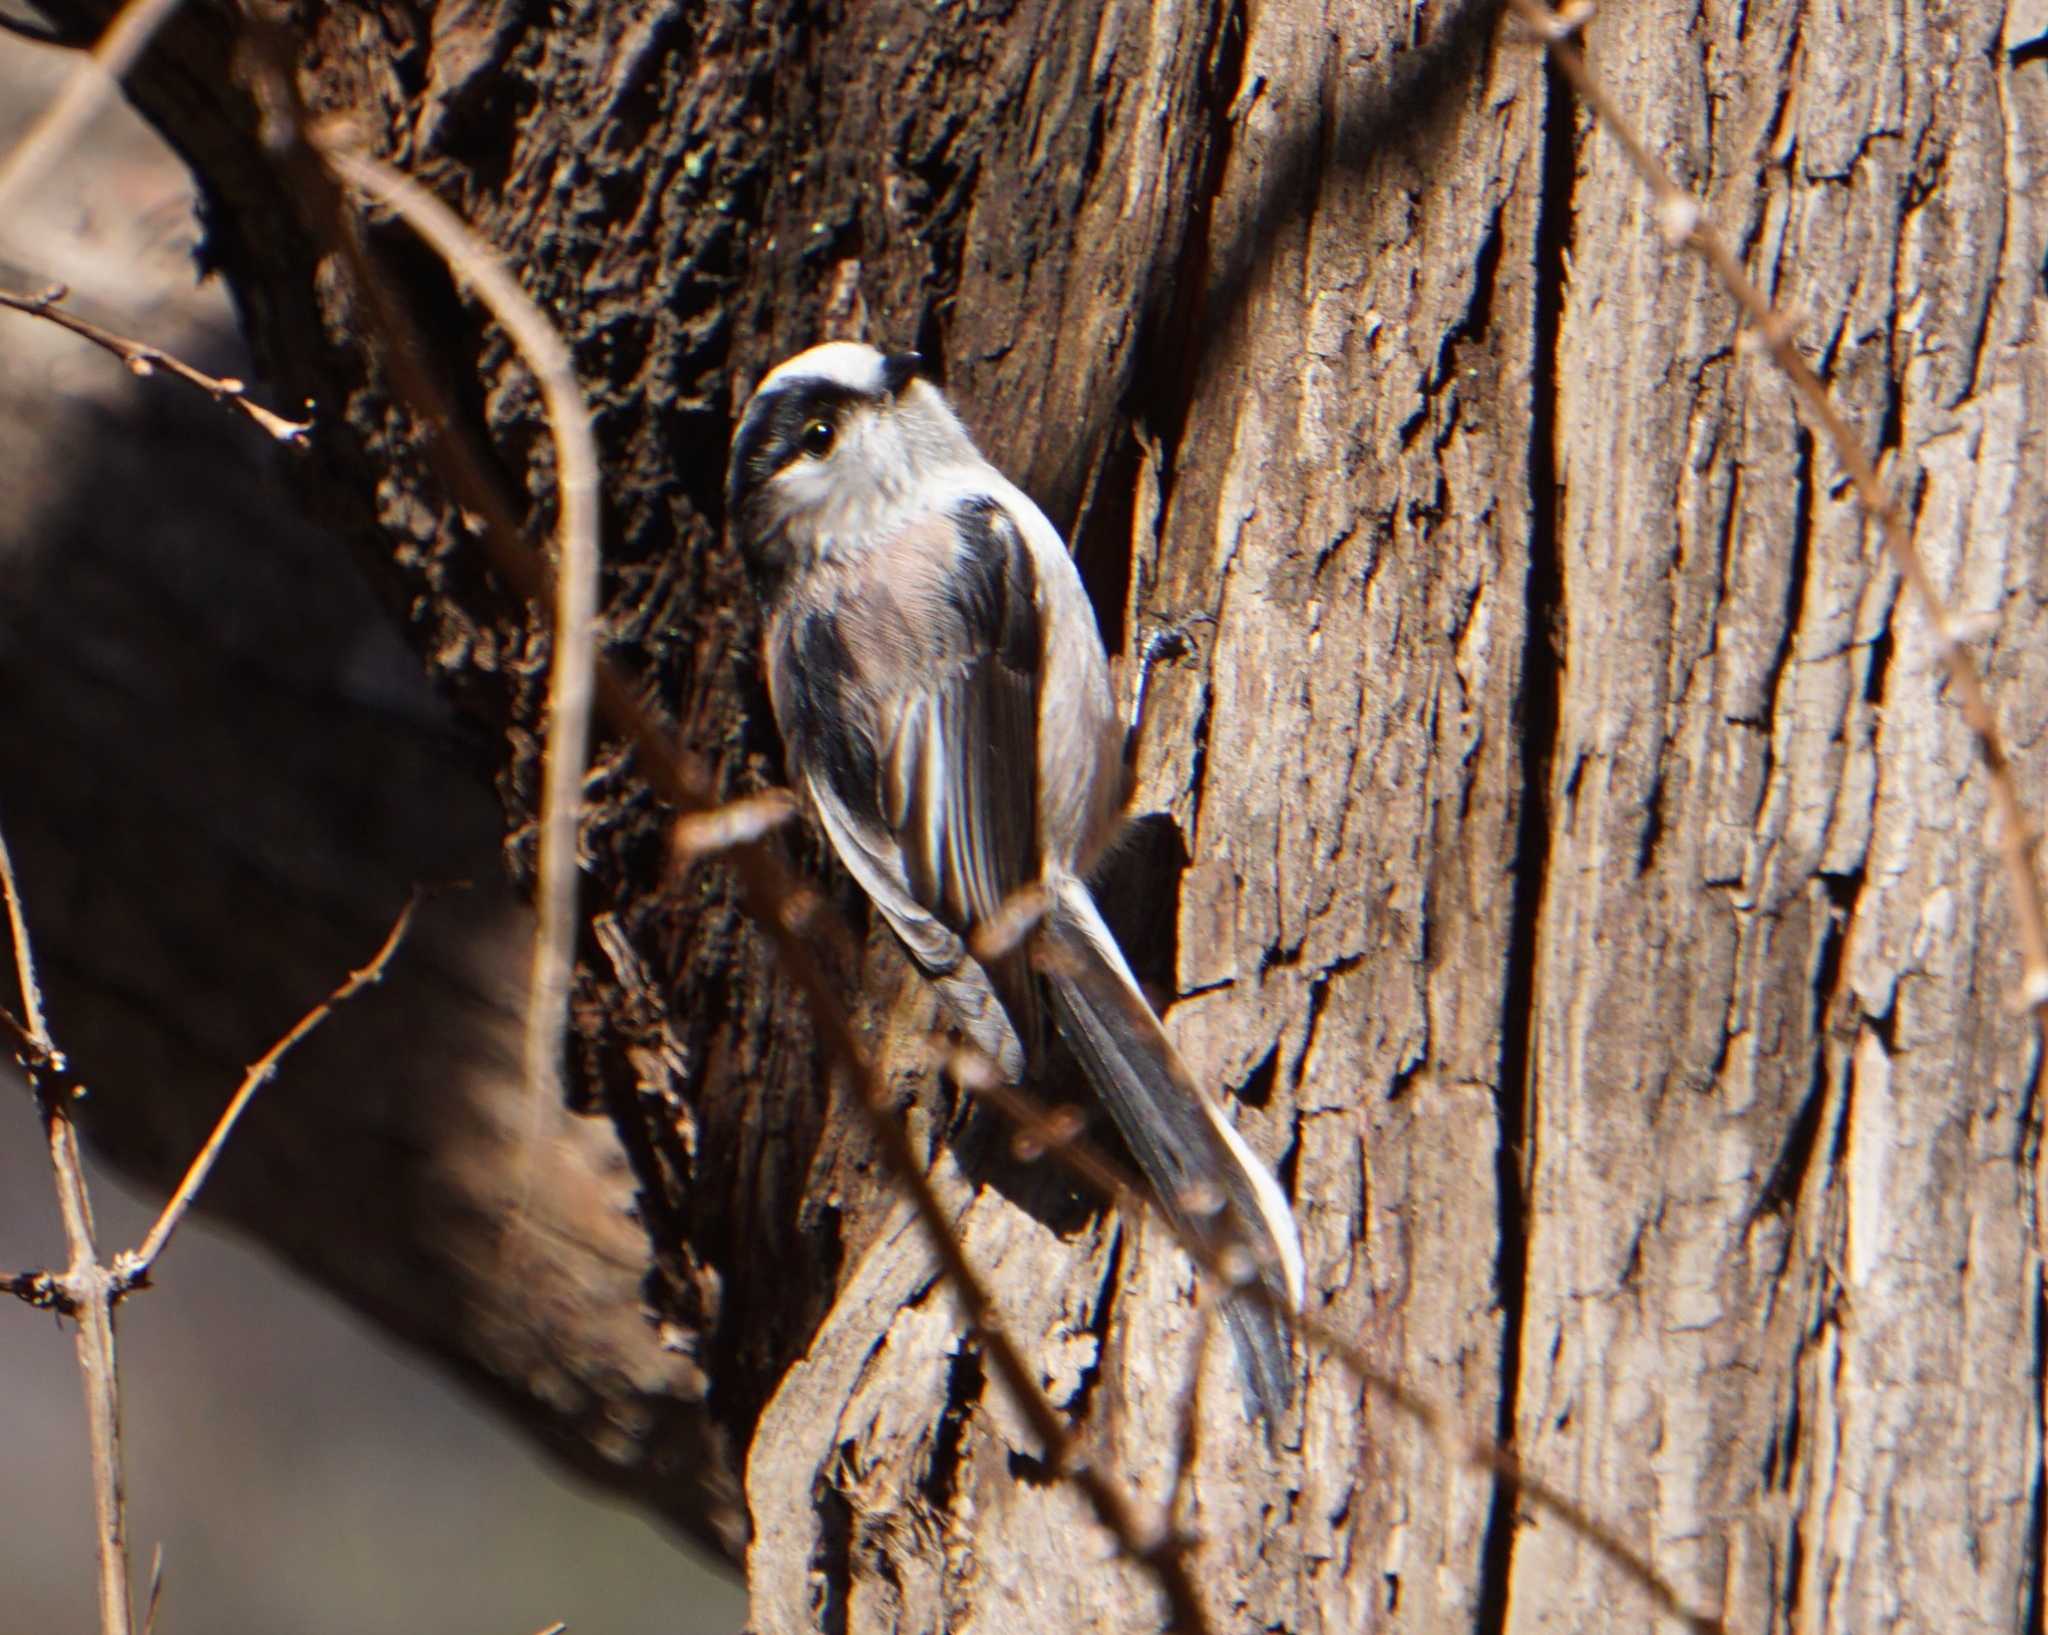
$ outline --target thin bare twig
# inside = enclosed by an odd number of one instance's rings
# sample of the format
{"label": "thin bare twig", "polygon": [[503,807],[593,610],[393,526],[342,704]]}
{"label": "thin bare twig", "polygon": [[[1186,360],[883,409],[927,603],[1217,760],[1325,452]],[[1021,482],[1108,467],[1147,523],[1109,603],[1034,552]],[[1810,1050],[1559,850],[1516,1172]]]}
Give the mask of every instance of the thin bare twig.
{"label": "thin bare twig", "polygon": [[[415,904],[409,901],[373,959],[284,1035],[254,1064],[141,1247],[103,1262],[99,1252],[76,1130],[70,1118],[63,1079],[64,1059],[49,1031],[11,851],[0,833],[0,883],[24,1008],[22,1061],[43,1122],[71,1261],[61,1275],[45,1271],[15,1274],[0,1285],[20,1299],[76,1319],[75,1340],[87,1412],[95,1512],[95,1536],[102,1635],[130,1635],[134,1625],[125,1529],[114,1308],[125,1294],[146,1284],[148,1276],[206,1179],[242,1112],[285,1055],[345,1001],[379,978],[410,924]],[[160,1556],[151,1581],[149,1616],[153,1619],[160,1580]]]}
{"label": "thin bare twig", "polygon": [[10,851],[0,834],[0,895],[4,898],[18,985],[26,1023],[16,1022],[10,1013],[7,1022],[24,1030],[24,1041],[35,1053],[39,1061],[61,1064],[61,1059],[50,1036],[26,922]]}
{"label": "thin bare twig", "polygon": [[734,799],[708,811],[685,813],[671,826],[669,851],[671,872],[679,874],[698,861],[760,840],[795,817],[800,805],[791,790],[777,788]]}
{"label": "thin bare twig", "polygon": [[180,0],[129,0],[89,53],[81,54],[55,98],[0,163],[0,221],[14,217],[25,194],[69,148],[83,128],[114,94],[120,77],[176,7]]}
{"label": "thin bare twig", "polygon": [[99,1599],[103,1635],[129,1635],[133,1620],[128,1573],[120,1441],[118,1362],[115,1343],[113,1282],[98,1256],[76,1131],[59,1099],[43,1095],[40,1100],[71,1258],[64,1280],[74,1302],[75,1340],[86,1404],[94,1497]]}
{"label": "thin bare twig", "polygon": [[2048,1055],[2048,911],[2033,864],[2033,834],[1985,686],[1965,641],[1965,625],[1947,608],[1913,543],[1907,517],[1864,445],[1854,434],[1831,394],[1793,342],[1793,327],[1752,280],[1724,236],[1713,226],[1696,197],[1681,188],[1633,129],[1573,40],[1593,12],[1583,1],[1560,13],[1539,0],[1510,0],[1515,10],[1544,45],[1574,89],[1618,144],[1656,199],[1656,222],[1668,243],[1697,253],[1752,321],[1756,332],[1809,414],[1819,424],[1851,480],[1863,509],[1879,527],[1882,543],[1933,626],[1938,653],[1984,766],[1999,819],[1999,843],[2007,871],[2023,963],[2019,1000],[2033,1013],[2043,1053]]}
{"label": "thin bare twig", "polygon": [[117,334],[66,311],[56,305],[68,292],[62,284],[53,285],[36,297],[0,290],[0,306],[51,322],[110,352],[138,377],[146,377],[161,371],[198,389],[216,401],[243,414],[273,438],[289,445],[303,445],[312,427],[312,420],[293,421],[254,402],[246,394],[246,383],[233,377],[213,377],[156,346]]}
{"label": "thin bare twig", "polygon": [[[30,1032],[27,1026],[4,1005],[0,1005],[0,1028],[13,1038],[17,1046],[26,1052],[40,1064],[43,1060],[42,1047],[35,1035]],[[21,928],[17,925],[9,927],[12,933],[18,935]]]}
{"label": "thin bare twig", "polygon": [[525,293],[494,249],[437,198],[409,178],[331,137],[312,132],[312,142],[347,183],[404,220],[479,297],[508,335],[538,384],[554,444],[558,506],[554,630],[536,857],[536,930],[523,1046],[531,1147],[545,1108],[562,1100],[558,1066],[567,1025],[575,940],[578,838],[583,774],[588,760],[599,585],[599,462],[594,436],[569,349],[538,305]]}
{"label": "thin bare twig", "polygon": [[[70,1259],[62,1284],[77,1322],[75,1341],[87,1415],[95,1515],[95,1539],[102,1635],[130,1635],[132,1620],[124,1523],[112,1282],[98,1256],[90,1204],[77,1139],[62,1092],[51,1090],[39,1065],[26,1068],[45,1130]],[[0,835],[0,878],[28,1030],[41,1062],[62,1062],[47,1024],[16,875],[4,835]]]}
{"label": "thin bare twig", "polygon": [[114,1264],[115,1297],[147,1285],[152,1270],[208,1178],[236,1124],[258,1091],[273,1078],[286,1055],[318,1028],[339,1008],[366,988],[379,982],[410,928],[419,900],[417,894],[407,900],[372,959],[355,971],[270,1046],[250,1068],[139,1248],[116,1257]]}
{"label": "thin bare twig", "polygon": [[162,1545],[160,1541],[153,1549],[151,1567],[146,1596],[142,1630],[142,1635],[152,1635],[160,1606],[164,1579],[164,1561]]}
{"label": "thin bare twig", "polygon": [[[14,1043],[17,1062],[25,1071],[36,1075],[43,1093],[62,1097],[82,1091],[83,1087],[68,1059],[53,1046],[48,1046],[5,1006],[0,1004],[0,1033],[6,1034]],[[14,934],[19,935],[24,928],[12,927]]]}
{"label": "thin bare twig", "polygon": [[1197,1288],[1197,1328],[1190,1350],[1188,1381],[1180,1400],[1166,1510],[1169,1527],[1184,1550],[1194,1542],[1193,1530],[1181,1520],[1183,1512],[1192,1506],[1192,1480],[1199,1460],[1201,1405],[1201,1385],[1214,1323],[1214,1301]]}

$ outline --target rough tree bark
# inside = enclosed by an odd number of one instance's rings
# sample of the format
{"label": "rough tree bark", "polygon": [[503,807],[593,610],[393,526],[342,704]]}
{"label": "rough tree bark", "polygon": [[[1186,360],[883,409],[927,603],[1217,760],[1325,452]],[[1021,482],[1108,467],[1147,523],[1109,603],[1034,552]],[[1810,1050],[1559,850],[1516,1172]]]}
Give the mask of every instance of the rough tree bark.
{"label": "rough tree bark", "polygon": [[[829,326],[914,343],[940,366],[984,445],[1069,529],[1113,650],[1180,627],[1191,650],[1153,673],[1135,845],[1117,894],[1179,1038],[1297,1199],[1317,1307],[1401,1378],[1517,1448],[1736,1630],[2039,1626],[2043,1513],[2035,1045],[2008,1005],[2017,970],[1979,775],[1930,646],[1840,480],[1702,272],[1657,242],[1639,185],[1484,4],[919,5],[523,8],[448,0],[419,10],[300,7],[305,84],[505,247],[573,340],[608,451],[607,629],[618,654],[736,789],[779,775],[752,665],[753,613],[718,531],[717,490],[731,408],[759,369]],[[389,1179],[371,1140],[329,1151],[274,1110],[219,1202],[706,1539],[744,1554],[759,1631],[1150,1626],[1151,1590],[1040,1466],[720,874],[662,889],[661,813],[614,753],[592,780],[576,1065],[583,1106],[609,1115],[637,1181],[635,1246],[572,1228],[554,1301],[495,1249],[509,1065],[462,1074],[481,1111],[436,1122],[438,1160]],[[1697,8],[1652,0],[1596,22],[1591,55],[1665,158],[1729,225],[1911,500],[1918,544],[1958,607],[1999,617],[1982,647],[2031,798],[2043,792],[2042,136],[2048,117],[2048,10],[1991,4]],[[522,867],[544,640],[486,576],[257,144],[224,12],[193,0],[132,86],[201,178],[214,257],[280,390],[321,405],[317,446],[296,472],[436,676],[474,716]],[[1555,1521],[1535,1522],[1325,1362],[1270,1447],[1241,1425],[1216,1346],[1186,1521],[1222,1628],[1640,1628],[1635,1594]],[[843,966],[967,1243],[1095,1461],[1165,1502],[1174,1421],[1198,1333],[1188,1268],[1156,1227],[1101,1216],[1013,1158],[931,1075],[931,1001],[879,935]],[[547,451],[524,375],[446,275],[391,230],[379,237],[506,470],[546,506]],[[435,1021],[403,1017],[331,1064],[332,1103],[385,1133],[434,1116],[347,1091],[398,1053],[449,1048]],[[101,1107],[99,1134],[145,1168],[183,1149],[165,1136],[159,1107]],[[410,1199],[402,1218],[307,1217],[288,1177],[325,1165],[339,1197]],[[397,770],[337,747],[327,775],[414,809]]]}

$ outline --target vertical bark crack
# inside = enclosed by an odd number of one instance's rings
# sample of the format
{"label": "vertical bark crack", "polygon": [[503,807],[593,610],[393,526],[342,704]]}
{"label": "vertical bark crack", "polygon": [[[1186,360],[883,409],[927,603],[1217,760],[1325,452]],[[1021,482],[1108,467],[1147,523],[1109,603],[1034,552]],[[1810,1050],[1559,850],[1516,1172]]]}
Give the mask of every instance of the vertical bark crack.
{"label": "vertical bark crack", "polygon": [[[1501,1383],[1495,1435],[1507,1447],[1515,1441],[1527,1271],[1529,1193],[1533,1178],[1532,1115],[1537,1086],[1534,1050],[1541,907],[1549,857],[1552,804],[1549,791],[1558,739],[1562,677],[1558,626],[1564,612],[1559,517],[1561,493],[1556,444],[1560,319],[1570,241],[1576,156],[1575,109],[1555,68],[1546,64],[1542,184],[1536,235],[1528,477],[1529,516],[1525,638],[1519,703],[1522,774],[1504,996],[1498,1111],[1500,1133],[1496,1167],[1499,1221],[1496,1281],[1502,1327]],[[1516,1497],[1497,1481],[1485,1532],[1476,1628],[1483,1635],[1498,1635],[1506,1626],[1515,1531]]]}
{"label": "vertical bark crack", "polygon": [[[2048,1626],[2048,1607],[2044,1607],[2044,1572],[2048,1572],[2048,1493],[2043,1492],[2048,1483],[2041,1458],[2037,1456],[2029,1500],[2030,1511],[2027,1540],[2027,1559],[2024,1576],[2027,1589],[2022,1628],[2030,1635],[2041,1635]],[[2039,1385],[2048,1374],[2048,1289],[2037,1277],[2035,1288],[2034,1317],[2034,1361],[2035,1401],[2037,1405],[2044,1401]],[[2048,1422],[2039,1417],[2042,1410],[2037,1406],[2037,1450],[2048,1447]]]}

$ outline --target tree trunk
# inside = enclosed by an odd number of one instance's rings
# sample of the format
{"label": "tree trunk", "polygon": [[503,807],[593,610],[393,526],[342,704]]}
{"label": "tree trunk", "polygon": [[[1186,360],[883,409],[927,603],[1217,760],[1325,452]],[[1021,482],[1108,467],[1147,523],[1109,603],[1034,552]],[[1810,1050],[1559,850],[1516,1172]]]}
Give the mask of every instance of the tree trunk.
{"label": "tree trunk", "polygon": [[[1316,1310],[1469,1428],[1495,1433],[1733,1630],[2039,1626],[2043,1513],[2035,1050],[1978,768],[1929,638],[1841,479],[1703,270],[1657,238],[1643,188],[1487,4],[873,7],[522,7],[306,11],[304,82],[505,249],[573,342],[607,452],[607,630],[615,653],[736,790],[779,780],[779,752],[752,666],[756,621],[717,511],[729,417],[763,367],[832,328],[915,345],[937,364],[981,443],[1069,532],[1113,652],[1182,632],[1149,674],[1135,844],[1110,890],[1138,962],[1174,997],[1168,1025],[1297,1202]],[[561,1251],[561,1301],[517,1299],[521,1215],[503,1169],[515,1071],[468,1075],[476,1113],[439,1126],[484,1179],[347,1155],[348,1197],[412,1203],[309,1215],[290,1187],[230,1187],[221,1202],[709,1541],[745,1547],[755,1629],[1154,1628],[1163,1614],[1006,1402],[731,886],[715,867],[666,888],[660,809],[613,751],[589,784],[577,1093],[617,1127],[645,1234]],[[1726,225],[1912,506],[1916,541],[1953,606],[1998,618],[1980,645],[2030,799],[2042,793],[2048,662],[2038,320],[2048,23],[1975,0],[1938,8],[1690,8],[1655,0],[1594,23],[1591,58],[1658,153]],[[1191,1270],[1160,1227],[1101,1213],[1013,1155],[934,1075],[932,1000],[881,933],[839,961],[963,1239],[1094,1465],[1168,1506],[1182,1393],[1199,1374],[1202,1433],[1179,1509],[1218,1628],[1636,1628],[1647,1609],[1584,1540],[1459,1466],[1325,1357],[1270,1444],[1240,1420],[1227,1345],[1206,1345]],[[545,636],[487,574],[257,142],[224,17],[194,0],[132,82],[204,186],[211,248],[280,393],[320,408],[298,486],[340,529],[436,677],[482,722],[516,871],[530,833]],[[552,478],[534,394],[500,334],[401,231],[377,235],[504,469],[546,508]],[[458,1037],[426,1013],[358,1030],[331,1083]],[[401,773],[338,741],[322,775],[410,799]],[[162,1171],[138,1110],[101,1106],[100,1137]],[[797,854],[862,926],[858,893],[802,838]],[[566,1223],[624,1203],[543,1180]],[[375,1232],[370,1270],[337,1270]]]}

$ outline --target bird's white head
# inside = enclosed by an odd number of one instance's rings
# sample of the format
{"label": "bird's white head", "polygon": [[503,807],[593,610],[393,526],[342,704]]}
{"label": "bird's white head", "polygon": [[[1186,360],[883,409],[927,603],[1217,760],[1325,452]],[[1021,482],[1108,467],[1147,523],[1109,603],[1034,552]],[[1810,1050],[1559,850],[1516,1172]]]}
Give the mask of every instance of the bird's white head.
{"label": "bird's white head", "polygon": [[909,504],[936,474],[981,458],[940,390],[918,375],[922,360],[913,352],[886,354],[864,343],[830,342],[810,349],[778,365],[762,380],[743,412],[732,444],[726,491],[728,523],[758,585],[765,589],[788,572],[875,535],[892,513]]}

